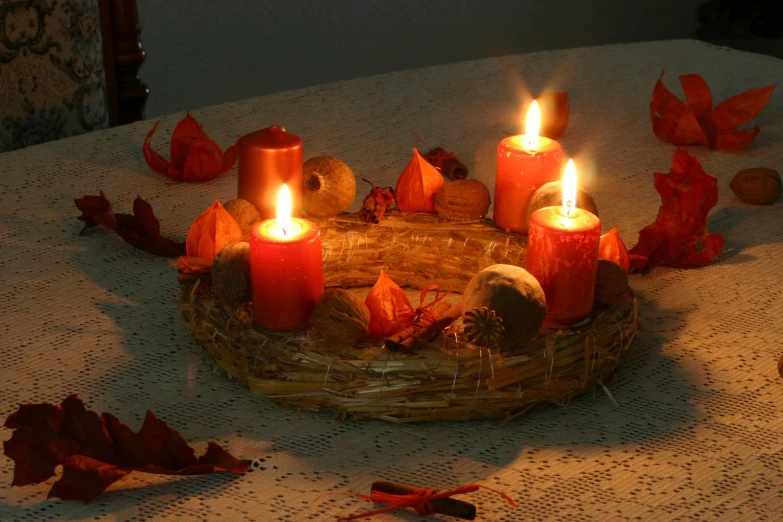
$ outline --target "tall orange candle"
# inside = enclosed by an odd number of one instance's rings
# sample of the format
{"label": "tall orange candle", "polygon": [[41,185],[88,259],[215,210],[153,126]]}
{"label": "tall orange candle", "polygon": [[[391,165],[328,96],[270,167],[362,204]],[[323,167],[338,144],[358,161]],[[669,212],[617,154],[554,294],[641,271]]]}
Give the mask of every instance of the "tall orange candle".
{"label": "tall orange candle", "polygon": [[544,291],[548,309],[548,318],[557,323],[566,325],[578,322],[589,314],[593,306],[594,290],[599,253],[600,231],[600,219],[588,211],[576,207],[577,182],[574,164],[571,159],[567,164],[563,178],[563,206],[544,207],[531,215],[526,264],[526,268],[540,283]]}
{"label": "tall orange candle", "polygon": [[277,217],[263,222],[253,228],[250,234],[250,263],[254,318],[256,323],[264,329],[276,331],[288,331],[308,328],[317,299],[324,293],[324,286],[320,232],[316,224],[304,219],[291,217],[291,195],[288,187],[284,184],[277,199]]}
{"label": "tall orange candle", "polygon": [[562,170],[562,148],[558,142],[538,135],[541,122],[540,109],[534,99],[527,113],[525,135],[511,136],[504,139],[499,144],[497,154],[493,220],[500,228],[511,232],[524,233],[528,232],[526,220],[529,202],[534,192],[543,185],[560,177]]}
{"label": "tall orange candle", "polygon": [[243,136],[240,141],[238,176],[238,198],[251,202],[256,208],[262,220],[274,218],[276,209],[276,198],[283,184],[287,184],[292,194],[292,216],[301,217],[303,178],[303,142],[299,137],[286,131],[283,127],[274,126]]}

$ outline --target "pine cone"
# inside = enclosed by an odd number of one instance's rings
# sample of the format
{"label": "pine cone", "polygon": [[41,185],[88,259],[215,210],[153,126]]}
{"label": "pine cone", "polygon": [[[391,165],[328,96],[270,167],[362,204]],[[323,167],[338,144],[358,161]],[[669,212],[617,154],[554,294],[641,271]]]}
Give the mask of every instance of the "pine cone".
{"label": "pine cone", "polygon": [[465,313],[464,324],[464,332],[469,342],[478,346],[489,347],[498,345],[503,336],[504,330],[502,318],[496,315],[495,311],[491,310],[486,307],[479,307],[471,310]]}

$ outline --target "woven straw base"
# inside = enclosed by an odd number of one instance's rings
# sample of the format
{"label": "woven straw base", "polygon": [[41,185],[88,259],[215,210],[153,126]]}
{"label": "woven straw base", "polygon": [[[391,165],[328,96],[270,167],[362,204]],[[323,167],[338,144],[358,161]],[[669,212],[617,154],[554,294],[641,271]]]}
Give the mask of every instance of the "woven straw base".
{"label": "woven straw base", "polygon": [[[315,410],[330,408],[340,418],[374,418],[397,423],[484,418],[508,420],[540,404],[562,404],[611,378],[627,353],[639,327],[638,305],[632,294],[612,307],[594,310],[589,320],[573,328],[543,328],[532,342],[507,352],[478,348],[461,340],[459,320],[450,331],[412,355],[390,353],[378,339],[366,339],[353,346],[334,345],[307,331],[278,336],[254,330],[250,307],[233,308],[218,301],[209,289],[199,292],[197,287],[183,286],[183,295],[177,300],[186,326],[227,376],[247,384],[251,390],[293,407]],[[373,285],[381,268],[403,287],[422,288],[434,283],[460,292],[475,272],[494,263],[524,264],[525,238],[504,233],[486,223],[454,224],[428,215],[404,216],[393,214],[380,225],[367,225],[350,216],[320,221],[324,251],[324,267],[327,286],[362,287]]]}

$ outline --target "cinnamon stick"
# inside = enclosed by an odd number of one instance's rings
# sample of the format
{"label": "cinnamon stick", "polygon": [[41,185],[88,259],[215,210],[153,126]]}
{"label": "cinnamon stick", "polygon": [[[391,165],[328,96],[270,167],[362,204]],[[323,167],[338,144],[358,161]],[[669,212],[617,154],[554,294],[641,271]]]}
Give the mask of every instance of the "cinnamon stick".
{"label": "cinnamon stick", "polygon": [[[476,517],[476,508],[473,504],[460,500],[449,498],[431,500],[432,507],[435,514],[439,514],[446,515],[465,520],[474,520]],[[409,495],[417,493],[417,489],[406,485],[383,481],[377,481],[372,484],[371,490],[394,495]]]}
{"label": "cinnamon stick", "polygon": [[403,331],[391,337],[386,339],[384,343],[386,348],[391,351],[404,352],[411,352],[417,350],[432,339],[461,316],[462,312],[461,304],[455,304],[438,317],[430,324],[418,331]]}

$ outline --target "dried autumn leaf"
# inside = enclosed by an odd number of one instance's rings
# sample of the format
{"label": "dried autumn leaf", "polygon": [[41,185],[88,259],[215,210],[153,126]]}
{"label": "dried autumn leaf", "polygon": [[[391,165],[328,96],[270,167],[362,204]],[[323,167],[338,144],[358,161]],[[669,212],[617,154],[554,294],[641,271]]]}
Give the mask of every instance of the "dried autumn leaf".
{"label": "dried autumn leaf", "polygon": [[134,432],[109,413],[100,414],[86,410],[83,402],[75,395],[71,395],[58,406],[47,404],[24,404],[7,418],[5,427],[14,430],[11,439],[4,442],[4,454],[14,461],[13,487],[39,483],[54,476],[56,467],[63,466],[62,476],[52,485],[49,497],[88,502],[98,496],[110,485],[133,471],[170,475],[193,475],[220,472],[242,473],[248,469],[250,461],[236,459],[214,442],[209,442],[206,454],[197,458],[194,451],[177,431],[173,430],[148,411],[141,430]]}
{"label": "dried autumn leaf", "polygon": [[567,92],[548,92],[540,95],[536,98],[541,114],[541,122],[540,135],[554,140],[559,138],[565,131],[568,125],[570,110]]}
{"label": "dried autumn leaf", "polygon": [[138,196],[133,205],[133,215],[125,214],[114,214],[110,203],[101,190],[100,196],[86,196],[74,201],[82,215],[77,218],[86,224],[80,234],[84,234],[88,228],[101,225],[113,230],[125,241],[136,248],[158,256],[175,257],[185,254],[185,244],[161,236],[159,222],[149,204]]}
{"label": "dried autumn leaf", "polygon": [[605,234],[601,236],[599,247],[599,258],[612,261],[622,267],[627,274],[630,269],[628,252],[621,237],[620,237],[618,228],[615,227]]}
{"label": "dried autumn leaf", "polygon": [[219,201],[216,201],[193,222],[186,238],[186,251],[188,256],[214,260],[217,255],[226,245],[243,241],[243,234],[241,229],[234,218],[227,212]]}
{"label": "dried autumn leaf", "polygon": [[706,174],[697,159],[679,148],[674,155],[670,173],[655,173],[655,187],[661,196],[662,202],[656,221],[642,230],[639,235],[639,241],[629,252],[632,270],[637,271],[647,262],[653,267],[661,265],[682,268],[701,267],[717,257],[723,247],[724,239],[721,234],[709,234],[707,228],[707,216],[710,209],[717,203],[718,193],[716,178]]}
{"label": "dried autumn leaf", "polygon": [[171,161],[167,160],[151,148],[151,140],[158,128],[160,122],[156,122],[145,138],[143,149],[145,159],[149,167],[155,172],[176,181],[208,181],[232,168],[238,157],[238,143],[231,146],[224,153],[217,144],[208,137],[199,124],[189,113],[177,124],[172,135],[170,147]]}
{"label": "dried autumn leaf", "polygon": [[370,312],[369,332],[375,335],[386,336],[398,333],[412,324],[414,318],[411,304],[405,292],[381,270],[378,280],[370,290],[366,298],[365,303]]}
{"label": "dried autumn leaf", "polygon": [[769,101],[775,85],[748,91],[729,98],[713,107],[712,94],[708,85],[701,76],[694,74],[679,77],[687,103],[682,102],[665,87],[662,80],[664,71],[655,86],[650,107],[650,113],[654,132],[656,136],[675,145],[702,145],[721,150],[740,150],[748,147],[760,130],[757,125],[753,130],[743,130],[734,128],[747,122],[757,116]]}
{"label": "dried autumn leaf", "polygon": [[417,149],[413,148],[413,157],[400,176],[396,185],[395,194],[397,207],[404,212],[420,212],[435,213],[434,197],[438,190],[445,184],[445,180],[437,169],[420,155]]}

